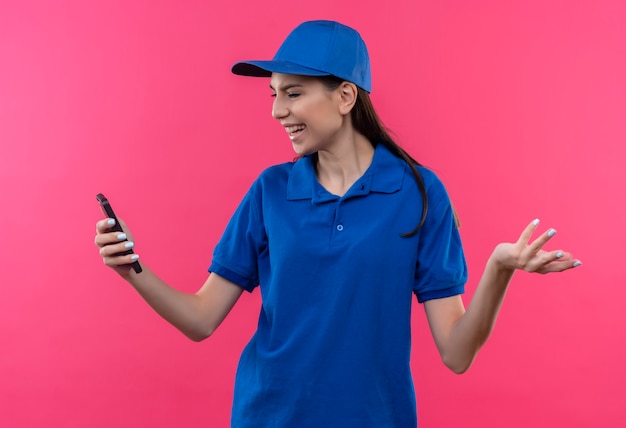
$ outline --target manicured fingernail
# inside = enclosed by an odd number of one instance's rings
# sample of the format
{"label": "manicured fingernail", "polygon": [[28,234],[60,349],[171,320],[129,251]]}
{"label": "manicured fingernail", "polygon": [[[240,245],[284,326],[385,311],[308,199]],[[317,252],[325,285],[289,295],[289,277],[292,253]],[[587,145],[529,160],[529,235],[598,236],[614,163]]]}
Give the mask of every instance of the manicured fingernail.
{"label": "manicured fingernail", "polygon": [[131,259],[135,261],[139,259],[139,255],[135,254],[134,253],[131,257]]}
{"label": "manicured fingernail", "polygon": [[108,219],[107,221],[107,225],[111,226],[115,225],[115,220],[113,219]]}
{"label": "manicured fingernail", "polygon": [[562,252],[558,252],[556,255],[557,258],[559,258],[563,257],[564,254]]}
{"label": "manicured fingernail", "polygon": [[134,242],[129,242],[125,243],[125,248],[130,249],[128,248],[133,248],[134,246]]}
{"label": "manicured fingernail", "polygon": [[117,235],[117,239],[121,241],[126,239],[126,234],[124,233],[122,233]]}
{"label": "manicured fingernail", "polygon": [[536,226],[538,225],[540,221],[539,219],[535,219],[532,223],[535,227]]}
{"label": "manicured fingernail", "polygon": [[549,238],[550,237],[551,237],[555,235],[556,234],[556,230],[554,229],[550,229],[547,234]]}
{"label": "manicured fingernail", "polygon": [[583,264],[581,263],[583,262],[577,261],[573,263],[573,267],[577,267]]}

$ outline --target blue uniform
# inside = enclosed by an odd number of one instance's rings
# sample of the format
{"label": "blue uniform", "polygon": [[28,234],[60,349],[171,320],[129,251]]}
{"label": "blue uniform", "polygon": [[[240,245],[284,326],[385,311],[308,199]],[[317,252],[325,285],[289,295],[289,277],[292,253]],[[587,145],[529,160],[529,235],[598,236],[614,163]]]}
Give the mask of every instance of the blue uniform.
{"label": "blue uniform", "polygon": [[243,351],[236,376],[232,428],[321,428],[410,428],[417,426],[415,396],[410,369],[410,317],[413,292],[420,302],[462,293],[467,276],[467,267],[449,199],[443,185],[430,170],[420,167],[427,191],[429,206],[426,222],[417,234],[407,238],[400,235],[414,229],[422,216],[422,197],[408,165],[378,143],[371,166],[342,198],[329,193],[318,183],[311,157],[269,168],[256,180],[233,216],[215,250],[209,270],[251,291],[259,284],[262,297],[262,306],[257,331]]}

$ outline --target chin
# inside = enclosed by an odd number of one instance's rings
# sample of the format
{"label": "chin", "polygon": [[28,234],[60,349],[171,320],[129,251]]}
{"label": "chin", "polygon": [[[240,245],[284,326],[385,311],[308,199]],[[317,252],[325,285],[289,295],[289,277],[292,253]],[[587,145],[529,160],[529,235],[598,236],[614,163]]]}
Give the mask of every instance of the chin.
{"label": "chin", "polygon": [[303,147],[299,147],[295,145],[293,145],[293,151],[300,157],[302,157],[310,155],[316,152],[316,150],[308,149]]}

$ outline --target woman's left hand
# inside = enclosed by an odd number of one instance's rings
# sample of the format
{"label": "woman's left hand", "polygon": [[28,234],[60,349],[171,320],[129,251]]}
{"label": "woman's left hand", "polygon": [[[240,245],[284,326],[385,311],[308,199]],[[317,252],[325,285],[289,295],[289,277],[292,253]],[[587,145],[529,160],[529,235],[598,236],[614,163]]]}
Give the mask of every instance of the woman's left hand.
{"label": "woman's left hand", "polygon": [[531,237],[537,228],[540,220],[534,220],[525,229],[516,243],[502,243],[497,246],[492,256],[498,267],[505,269],[516,270],[516,269],[544,274],[552,272],[559,272],[579,266],[582,264],[579,260],[573,258],[571,253],[561,250],[545,251],[543,247],[556,233],[556,229],[550,229],[543,234],[531,243],[530,242]]}

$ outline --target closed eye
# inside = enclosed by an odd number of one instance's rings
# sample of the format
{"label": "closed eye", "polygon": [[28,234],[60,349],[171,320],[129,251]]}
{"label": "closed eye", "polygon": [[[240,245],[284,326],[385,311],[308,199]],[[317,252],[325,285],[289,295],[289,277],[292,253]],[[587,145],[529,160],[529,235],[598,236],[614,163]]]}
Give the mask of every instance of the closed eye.
{"label": "closed eye", "polygon": [[[296,98],[298,97],[302,94],[298,92],[290,92],[291,89],[296,88],[301,88],[303,84],[297,83],[292,83],[283,86],[279,88],[279,92],[286,93],[288,98]],[[274,98],[278,95],[277,94],[276,89],[270,84],[269,86],[272,91],[271,97]]]}
{"label": "closed eye", "polygon": [[[302,94],[298,93],[288,93],[287,96],[292,99],[299,97]],[[276,99],[277,95],[276,93],[273,93],[269,96]]]}

